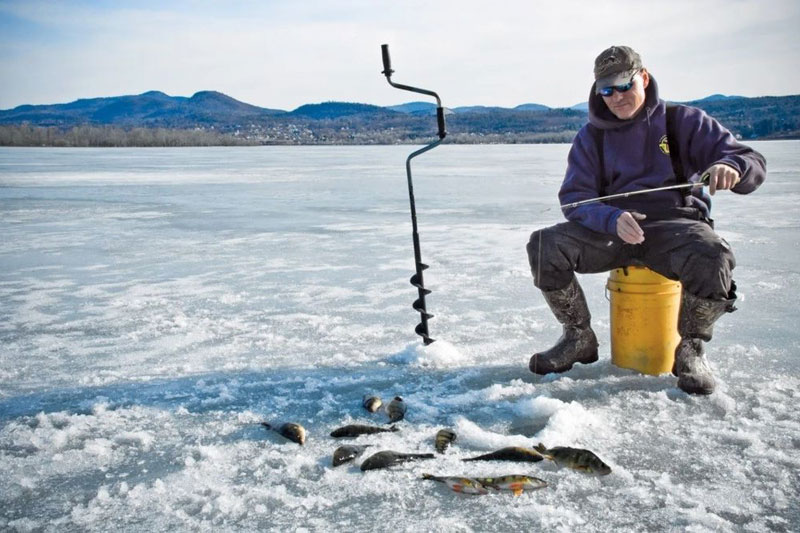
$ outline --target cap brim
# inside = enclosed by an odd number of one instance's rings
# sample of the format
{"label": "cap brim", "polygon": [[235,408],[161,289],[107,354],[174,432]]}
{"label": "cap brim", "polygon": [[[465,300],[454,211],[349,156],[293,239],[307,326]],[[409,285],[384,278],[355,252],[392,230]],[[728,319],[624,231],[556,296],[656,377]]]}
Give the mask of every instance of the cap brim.
{"label": "cap brim", "polygon": [[601,89],[613,86],[622,85],[628,83],[633,75],[639,70],[637,69],[633,69],[631,70],[613,74],[597,80],[595,84],[596,89],[595,90],[596,94],[599,94]]}

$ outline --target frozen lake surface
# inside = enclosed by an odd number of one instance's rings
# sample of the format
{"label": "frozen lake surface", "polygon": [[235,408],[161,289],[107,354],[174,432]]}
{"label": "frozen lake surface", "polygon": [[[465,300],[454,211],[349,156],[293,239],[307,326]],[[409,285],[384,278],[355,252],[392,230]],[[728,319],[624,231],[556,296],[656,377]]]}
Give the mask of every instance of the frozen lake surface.
{"label": "frozen lake surface", "polygon": [[[414,269],[404,161],[412,147],[291,147],[167,149],[0,149],[0,531],[249,531],[253,530],[458,531],[552,530],[797,531],[800,527],[800,337],[796,291],[800,283],[800,142],[753,142],[768,159],[768,181],[751,196],[717,193],[713,211],[718,231],[731,243],[737,258],[738,312],[722,317],[707,348],[719,389],[712,397],[690,397],[678,390],[673,376],[645,376],[610,365],[606,275],[581,276],[601,344],[601,361],[557,376],[535,377],[526,368],[532,352],[550,346],[561,332],[531,279],[524,246],[532,230],[561,221],[556,195],[564,170],[568,145],[442,146],[414,161],[414,179],[428,297],[433,344],[424,348],[414,332],[416,290],[407,282]],[[397,432],[358,437],[375,451],[432,452],[435,431],[450,426],[459,436],[445,456],[362,474],[357,463],[331,468],[331,453],[340,444],[327,434],[345,423],[384,424],[386,415],[367,413],[360,405],[364,392],[404,397],[409,409]],[[511,445],[533,446],[538,443],[589,448],[613,468],[612,475],[597,478],[539,463],[462,463],[460,459]],[[424,471],[439,475],[534,474],[551,485],[533,493],[464,496],[421,478]],[[262,421],[302,423],[310,434],[303,448],[259,427]]]}

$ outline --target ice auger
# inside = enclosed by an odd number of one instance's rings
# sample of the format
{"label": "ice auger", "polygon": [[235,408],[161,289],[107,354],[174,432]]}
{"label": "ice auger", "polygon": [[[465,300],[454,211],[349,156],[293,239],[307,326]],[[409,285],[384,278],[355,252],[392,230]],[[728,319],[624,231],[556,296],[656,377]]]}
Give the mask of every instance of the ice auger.
{"label": "ice auger", "polygon": [[415,332],[421,336],[426,346],[435,341],[429,336],[428,319],[434,317],[426,311],[425,296],[432,292],[424,287],[423,272],[429,266],[421,262],[421,255],[417,223],[411,171],[411,159],[437,146],[442,142],[446,135],[444,111],[439,96],[432,91],[395,83],[391,79],[392,72],[388,44],[381,45],[384,70],[382,72],[390,85],[396,88],[433,96],[437,101],[438,139],[422,148],[410,154],[406,161],[406,169],[410,203],[410,208],[412,223],[412,232],[415,260],[416,272],[410,279],[411,284],[417,288],[419,297],[411,306],[420,313],[421,321],[415,328]]}

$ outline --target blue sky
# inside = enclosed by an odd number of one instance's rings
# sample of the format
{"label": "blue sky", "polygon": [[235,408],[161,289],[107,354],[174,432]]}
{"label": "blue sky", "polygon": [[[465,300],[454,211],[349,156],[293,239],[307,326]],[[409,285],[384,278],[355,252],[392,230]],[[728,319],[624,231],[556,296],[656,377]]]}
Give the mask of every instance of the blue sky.
{"label": "blue sky", "polygon": [[229,1],[189,0],[152,2],[102,1],[49,2],[0,0],[0,110],[23,104],[61,103],[88,97],[138,94],[152,89],[186,97],[200,90],[217,90],[254,105],[290,110],[307,103],[335,100],[390,105],[419,98],[390,88],[381,75],[380,44],[389,42],[397,81],[439,91],[445,106],[543,104],[554,107],[569,106],[585,100],[592,81],[592,60],[610,44],[627,44],[637,49],[659,84],[662,97],[681,102],[717,93],[751,96],[800,94],[800,0],[672,0],[660,3],[631,0],[584,1],[358,0]]}

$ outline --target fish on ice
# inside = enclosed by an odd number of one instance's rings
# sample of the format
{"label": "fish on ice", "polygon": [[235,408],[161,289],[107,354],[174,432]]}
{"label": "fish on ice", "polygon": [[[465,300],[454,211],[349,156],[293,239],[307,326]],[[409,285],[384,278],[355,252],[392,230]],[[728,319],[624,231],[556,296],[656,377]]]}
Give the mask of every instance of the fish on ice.
{"label": "fish on ice", "polygon": [[332,461],[333,468],[340,465],[353,460],[362,454],[370,445],[344,445],[339,447],[334,451]]}
{"label": "fish on ice", "polygon": [[366,394],[363,396],[362,403],[363,407],[369,412],[374,413],[383,405],[380,397],[374,395]]}
{"label": "fish on ice", "polygon": [[262,421],[261,425],[268,429],[273,430],[285,438],[304,446],[306,439],[306,431],[304,427],[296,423],[285,423],[278,426]]}
{"label": "fish on ice", "polygon": [[505,461],[528,462],[538,462],[543,460],[543,456],[538,451],[528,448],[516,447],[506,447],[489,453],[474,457],[462,459],[465,461],[477,461],[484,460]]}
{"label": "fish on ice", "polygon": [[411,453],[404,453],[387,450],[372,455],[363,462],[360,467],[362,471],[385,468],[410,461],[422,459],[429,459],[434,458],[434,454],[428,453],[421,454]]}
{"label": "fish on ice", "polygon": [[553,461],[560,466],[591,474],[606,475],[611,473],[611,468],[592,452],[588,450],[568,447],[563,447],[559,446],[547,449],[541,442],[535,448],[543,457]]}
{"label": "fish on ice", "polygon": [[395,396],[387,406],[386,411],[389,417],[389,423],[393,423],[401,420],[404,418],[407,408],[405,403],[400,396]]}
{"label": "fish on ice", "polygon": [[389,432],[396,432],[400,430],[395,426],[390,426],[389,428],[374,426],[355,424],[351,424],[336,429],[330,433],[330,436],[336,438],[341,438],[356,437],[362,435]]}
{"label": "fish on ice", "polygon": [[454,476],[435,476],[427,473],[422,475],[423,479],[439,482],[444,484],[452,490],[459,493],[475,495],[483,495],[488,493],[487,488],[481,483],[475,479],[466,477]]}
{"label": "fish on ice", "polygon": [[485,487],[498,491],[511,491],[516,497],[525,491],[530,491],[542,489],[548,485],[546,481],[536,477],[525,475],[505,475],[497,477],[479,477],[474,479]]}
{"label": "fish on ice", "polygon": [[456,440],[456,434],[453,430],[445,428],[438,431],[435,437],[435,448],[438,453],[443,454],[450,444]]}

